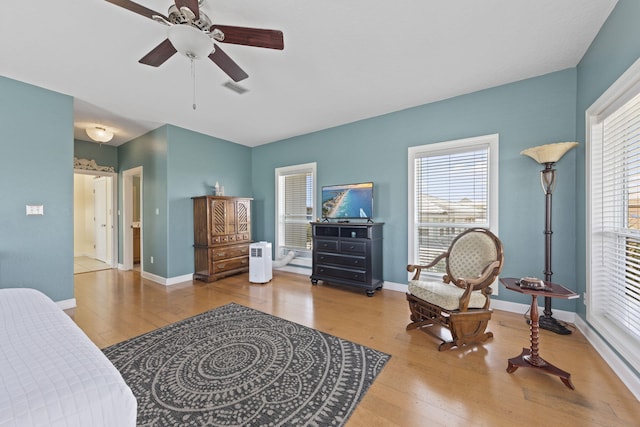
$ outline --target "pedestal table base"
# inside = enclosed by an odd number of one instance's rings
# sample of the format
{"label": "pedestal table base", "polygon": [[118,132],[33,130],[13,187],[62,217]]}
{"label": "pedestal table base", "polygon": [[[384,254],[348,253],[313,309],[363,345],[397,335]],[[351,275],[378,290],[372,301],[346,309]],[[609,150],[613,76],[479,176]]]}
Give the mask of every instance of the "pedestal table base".
{"label": "pedestal table base", "polygon": [[519,356],[509,359],[508,362],[507,373],[513,373],[520,367],[538,368],[550,374],[558,376],[567,387],[573,390],[575,389],[570,379],[571,374],[552,365],[540,357],[532,357],[530,349],[524,348]]}

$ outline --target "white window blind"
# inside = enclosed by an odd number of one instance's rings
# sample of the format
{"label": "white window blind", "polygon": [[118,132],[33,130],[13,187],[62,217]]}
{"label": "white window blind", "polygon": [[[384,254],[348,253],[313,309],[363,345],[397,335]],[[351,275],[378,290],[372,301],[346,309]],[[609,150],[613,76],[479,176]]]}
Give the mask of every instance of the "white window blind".
{"label": "white window blind", "polygon": [[637,352],[640,341],[640,95],[638,89],[631,89],[589,120],[590,143],[589,147],[591,163],[590,178],[590,254],[588,291],[590,295],[587,314],[590,322],[636,369],[640,369],[640,357]]}
{"label": "white window blind", "polygon": [[277,216],[277,256],[282,256],[292,249],[299,256],[310,254],[311,246],[311,230],[310,226],[314,213],[314,198],[315,164],[308,164],[276,169],[277,190],[276,194]]}
{"label": "white window blind", "polygon": [[[415,262],[425,265],[430,262],[438,255],[447,250],[452,240],[464,230],[473,227],[494,228],[496,221],[491,220],[490,213],[496,214],[492,197],[497,199],[497,186],[497,170],[494,179],[490,169],[497,168],[497,162],[491,162],[491,155],[497,156],[497,146],[492,150],[492,143],[497,144],[497,134],[486,137],[475,138],[410,148],[410,187],[413,189],[409,199],[413,201],[411,227],[410,232],[413,236],[410,250]],[[445,265],[439,265],[434,268],[433,272],[442,272]],[[494,186],[491,179],[496,181]]]}

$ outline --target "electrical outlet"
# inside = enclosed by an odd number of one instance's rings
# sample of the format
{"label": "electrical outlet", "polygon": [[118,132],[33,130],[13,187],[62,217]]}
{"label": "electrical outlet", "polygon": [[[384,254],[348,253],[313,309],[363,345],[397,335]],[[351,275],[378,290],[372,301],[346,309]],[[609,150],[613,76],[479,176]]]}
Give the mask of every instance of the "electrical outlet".
{"label": "electrical outlet", "polygon": [[154,258],[152,255],[150,258],[150,263],[153,264],[154,262]]}
{"label": "electrical outlet", "polygon": [[43,205],[26,205],[26,215],[44,215],[43,210]]}

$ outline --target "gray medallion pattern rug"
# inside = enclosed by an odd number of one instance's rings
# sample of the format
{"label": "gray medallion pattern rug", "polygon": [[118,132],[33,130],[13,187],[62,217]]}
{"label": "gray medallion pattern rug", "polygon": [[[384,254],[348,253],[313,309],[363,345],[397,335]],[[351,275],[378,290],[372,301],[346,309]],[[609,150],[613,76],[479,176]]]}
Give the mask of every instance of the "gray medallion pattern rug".
{"label": "gray medallion pattern rug", "polygon": [[138,400],[137,426],[342,426],[389,359],[389,355],[253,309],[232,303],[109,347],[103,351],[121,373]]}

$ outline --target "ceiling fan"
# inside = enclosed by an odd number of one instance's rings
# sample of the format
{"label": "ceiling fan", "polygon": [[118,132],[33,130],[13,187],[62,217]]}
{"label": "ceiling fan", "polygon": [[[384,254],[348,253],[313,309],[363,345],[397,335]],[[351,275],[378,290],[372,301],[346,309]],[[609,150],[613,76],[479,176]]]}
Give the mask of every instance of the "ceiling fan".
{"label": "ceiling fan", "polygon": [[174,0],[174,4],[170,5],[167,16],[154,11],[130,0],[105,0],[108,2],[144,16],[169,27],[168,32],[168,38],[153,49],[149,53],[139,60],[140,63],[156,67],[161,65],[178,51],[191,60],[204,58],[206,55],[232,79],[237,82],[247,78],[248,74],[243,70],[214,42],[235,44],[280,50],[284,49],[283,32],[276,30],[262,29],[212,24],[210,18],[199,8],[205,0]]}

